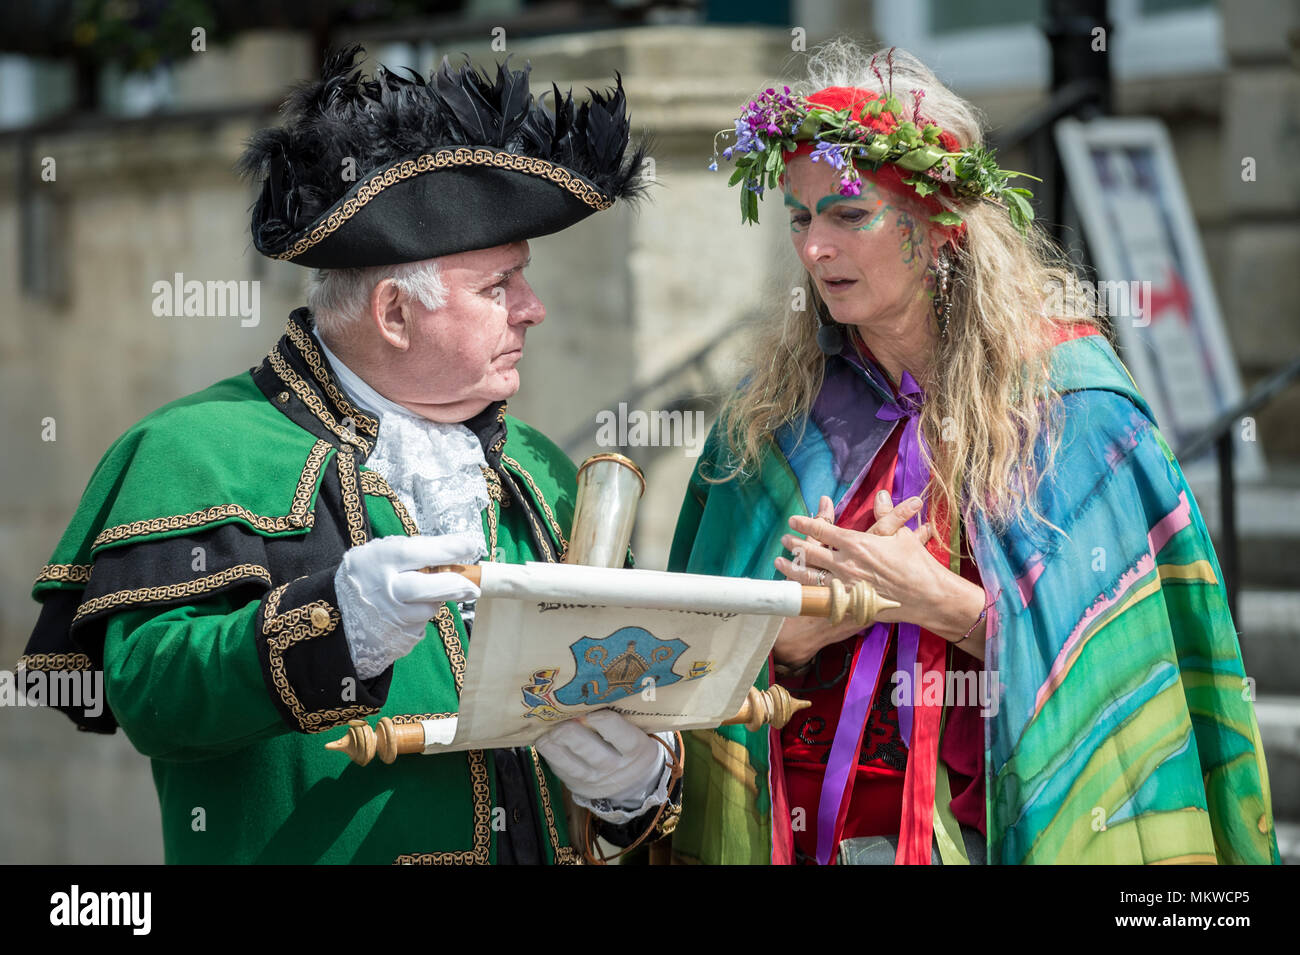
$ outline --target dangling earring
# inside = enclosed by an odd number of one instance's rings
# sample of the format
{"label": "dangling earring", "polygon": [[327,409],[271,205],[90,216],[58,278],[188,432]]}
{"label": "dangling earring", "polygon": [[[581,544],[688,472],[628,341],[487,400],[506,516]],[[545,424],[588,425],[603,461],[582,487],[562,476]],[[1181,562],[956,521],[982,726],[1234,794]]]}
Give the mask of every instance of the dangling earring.
{"label": "dangling earring", "polygon": [[829,356],[838,355],[842,352],[845,342],[842,326],[834,321],[824,303],[814,294],[815,309],[818,320],[817,343],[820,350],[823,354]]}
{"label": "dangling earring", "polygon": [[940,339],[946,339],[952,304],[950,289],[952,263],[945,248],[940,250],[936,266],[936,289],[934,297],[934,313],[938,326]]}

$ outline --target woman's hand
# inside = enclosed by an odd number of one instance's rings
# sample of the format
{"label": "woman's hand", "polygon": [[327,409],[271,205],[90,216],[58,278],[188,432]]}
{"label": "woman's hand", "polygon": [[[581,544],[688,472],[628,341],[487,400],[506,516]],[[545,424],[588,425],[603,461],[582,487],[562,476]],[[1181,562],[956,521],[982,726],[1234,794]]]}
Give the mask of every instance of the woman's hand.
{"label": "woman's hand", "polygon": [[[836,626],[826,620],[812,617],[788,618],[779,632],[773,650],[775,657],[780,663],[791,666],[801,666],[810,660],[824,647],[840,642],[862,628],[848,620]],[[833,575],[829,570],[822,576],[822,566],[806,566],[801,558],[796,564],[783,557],[778,557],[775,562],[777,568],[789,579],[808,584],[821,585]],[[886,508],[888,519],[882,525],[879,513],[876,528],[900,527],[911,515],[900,508]],[[833,525],[835,517],[833,503],[829,497],[824,496],[820,499],[818,513],[814,519],[819,524]],[[782,541],[797,557],[804,553],[801,541],[796,541],[787,534]]]}
{"label": "woman's hand", "polygon": [[[782,541],[797,556],[802,553],[801,568],[785,558],[778,558],[775,565],[787,578],[808,584],[823,584],[834,576],[848,585],[863,579],[881,595],[901,605],[882,612],[877,619],[883,622],[911,622],[957,643],[979,619],[985,603],[983,589],[942,566],[924,547],[934,533],[928,525],[916,532],[904,525],[920,511],[920,498],[911,498],[894,507],[887,492],[881,491],[873,504],[877,522],[865,533],[834,526],[830,499],[823,496],[816,519],[794,515],[789,522],[792,529],[805,535],[805,541],[787,534]],[[789,628],[791,658],[801,655],[792,651],[817,641],[788,623],[778,638],[778,649]],[[982,658],[982,623],[961,648]],[[821,643],[816,649],[844,638],[845,634]]]}

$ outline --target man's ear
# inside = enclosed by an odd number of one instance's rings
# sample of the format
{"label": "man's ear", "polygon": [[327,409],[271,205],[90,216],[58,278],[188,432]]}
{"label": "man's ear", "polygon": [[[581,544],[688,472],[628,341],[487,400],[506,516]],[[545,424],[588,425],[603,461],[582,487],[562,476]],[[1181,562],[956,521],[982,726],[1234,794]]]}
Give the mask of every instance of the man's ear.
{"label": "man's ear", "polygon": [[389,278],[379,281],[372,289],[369,302],[369,316],[386,343],[400,350],[406,350],[410,344],[410,317],[406,304],[406,297],[393,279]]}

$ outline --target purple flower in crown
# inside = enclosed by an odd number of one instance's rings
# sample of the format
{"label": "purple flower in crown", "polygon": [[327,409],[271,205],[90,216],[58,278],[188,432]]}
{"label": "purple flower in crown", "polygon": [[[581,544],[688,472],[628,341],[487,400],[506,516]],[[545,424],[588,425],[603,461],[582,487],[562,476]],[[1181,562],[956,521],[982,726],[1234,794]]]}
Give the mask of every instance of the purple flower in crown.
{"label": "purple flower in crown", "polygon": [[825,142],[819,142],[810,157],[812,162],[825,161],[837,171],[841,170],[848,164],[840,144]]}
{"label": "purple flower in crown", "polygon": [[731,160],[733,153],[744,154],[763,150],[764,146],[762,141],[752,130],[743,118],[735,121],[735,129],[736,143],[724,151],[724,157]]}
{"label": "purple flower in crown", "polygon": [[749,103],[737,124],[737,136],[743,124],[753,134],[762,134],[772,137],[782,137],[788,128],[791,115],[799,112],[788,87],[783,87],[783,92],[779,93],[773,88],[769,88]]}
{"label": "purple flower in crown", "polygon": [[860,178],[842,178],[839,191],[841,195],[848,196],[859,196],[861,192],[861,183]]}

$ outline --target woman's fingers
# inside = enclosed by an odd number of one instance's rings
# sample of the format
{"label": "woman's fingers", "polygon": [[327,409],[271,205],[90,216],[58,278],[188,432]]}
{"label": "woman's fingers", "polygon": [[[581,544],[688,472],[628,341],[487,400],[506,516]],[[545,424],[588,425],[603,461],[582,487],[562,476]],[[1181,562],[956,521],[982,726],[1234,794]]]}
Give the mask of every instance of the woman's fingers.
{"label": "woman's fingers", "polygon": [[[801,564],[797,565],[785,557],[776,557],[775,566],[788,580],[792,580],[802,584],[817,585],[824,582],[828,583],[832,575],[830,569]],[[825,578],[821,577],[824,570]]]}
{"label": "woman's fingers", "polygon": [[799,566],[809,566],[815,575],[819,569],[832,569],[835,562],[835,553],[813,538],[801,539],[789,534],[783,536],[782,541],[783,546],[795,556],[793,563]]}
{"label": "woman's fingers", "polygon": [[894,509],[891,496],[889,491],[881,489],[876,495],[874,501],[874,513],[877,523]]}
{"label": "woman's fingers", "polygon": [[860,532],[848,530],[838,527],[828,521],[814,518],[796,515],[789,518],[789,527],[796,532],[818,542],[834,548],[842,548],[850,543],[855,535]]}
{"label": "woman's fingers", "polygon": [[881,515],[880,511],[882,498],[888,500],[887,493],[882,491],[877,497],[876,508],[878,519],[868,533],[880,536],[889,536],[895,534],[900,529],[920,511],[922,502],[919,497],[911,497]]}

